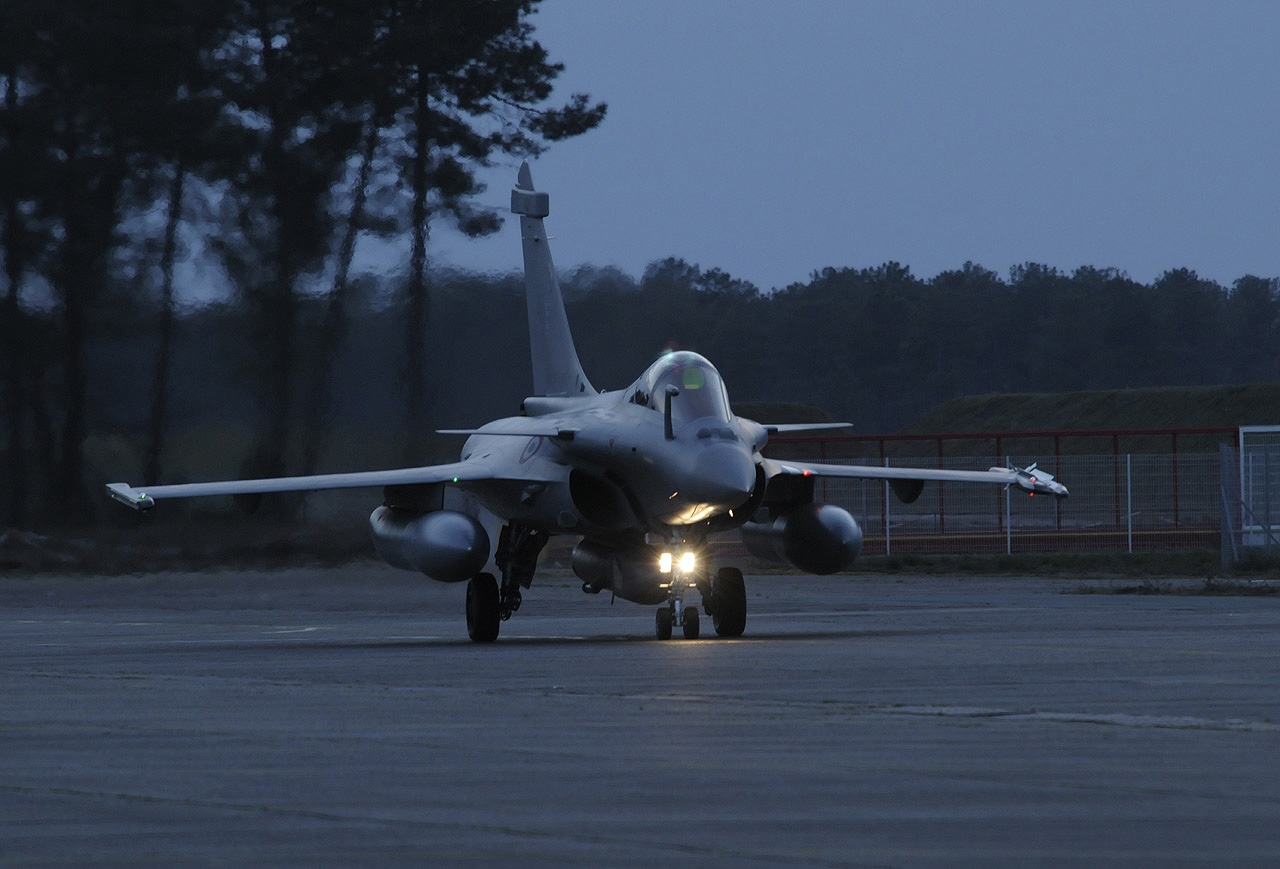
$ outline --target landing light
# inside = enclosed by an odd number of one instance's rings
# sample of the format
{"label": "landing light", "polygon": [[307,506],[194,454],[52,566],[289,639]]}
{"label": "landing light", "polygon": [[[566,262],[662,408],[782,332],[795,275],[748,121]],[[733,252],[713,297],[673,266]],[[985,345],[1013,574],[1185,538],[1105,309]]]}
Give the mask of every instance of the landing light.
{"label": "landing light", "polygon": [[659,569],[662,574],[672,574],[673,568],[677,568],[680,574],[689,574],[693,572],[696,566],[696,555],[692,552],[682,552],[677,559],[671,552],[662,552],[659,557]]}

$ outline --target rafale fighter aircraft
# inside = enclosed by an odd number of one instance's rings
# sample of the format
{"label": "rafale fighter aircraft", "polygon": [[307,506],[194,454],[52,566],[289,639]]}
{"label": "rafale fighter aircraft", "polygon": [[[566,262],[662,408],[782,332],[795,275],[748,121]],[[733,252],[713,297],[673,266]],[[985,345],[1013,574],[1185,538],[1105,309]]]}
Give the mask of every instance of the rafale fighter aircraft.
{"label": "rafale fighter aircraft", "polygon": [[[738,528],[751,554],[819,575],[849,568],[860,551],[863,533],[851,514],[838,506],[814,503],[815,478],[836,477],[888,480],[903,501],[915,500],[926,481],[991,483],[1063,497],[1068,490],[1036,467],[962,471],[836,465],[766,458],[762,453],[770,434],[837,427],[830,425],[765,425],[734,415],[717,368],[695,352],[664,354],[624,390],[600,392],[587,380],[574,346],[544,227],[550,197],[534,189],[528,164],[523,165],[511,197],[511,210],[520,216],[535,394],[522,402],[520,415],[496,420],[473,430],[441,430],[468,437],[456,463],[384,471],[157,486],[137,489],[120,482],[107,486],[112,497],[143,511],[168,498],[382,486],[383,502],[369,517],[374,545],[384,561],[443,582],[467,582],[466,623],[473,641],[493,641],[532,583],[539,554],[552,535],[578,536],[571,563],[586,593],[607,591],[628,601],[657,606],[656,635],[667,640],[677,626],[688,639],[699,635],[699,612],[684,599],[695,588],[719,636],[743,634],[748,609],[741,569],[729,565],[712,570],[706,544],[709,535]],[[487,527],[500,527],[495,550]],[[492,562],[501,578],[484,570]]]}

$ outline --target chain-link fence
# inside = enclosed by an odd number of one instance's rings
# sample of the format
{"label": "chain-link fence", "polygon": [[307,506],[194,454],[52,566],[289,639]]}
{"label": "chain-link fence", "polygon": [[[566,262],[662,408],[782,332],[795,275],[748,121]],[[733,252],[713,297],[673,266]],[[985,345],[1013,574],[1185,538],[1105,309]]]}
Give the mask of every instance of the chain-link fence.
{"label": "chain-link fence", "polygon": [[[856,517],[864,529],[866,554],[1048,551],[1053,550],[1157,550],[1217,547],[1220,537],[1219,457],[1215,454],[1143,455],[1066,455],[1056,459],[1056,475],[1072,492],[1067,500],[981,484],[929,483],[915,503],[905,504],[898,500],[887,483],[879,481],[823,479],[817,483],[817,499],[844,507]],[[930,463],[867,459],[841,459],[833,463],[925,467],[961,470],[982,470],[1005,463],[993,457],[948,458]],[[1010,456],[1007,460],[1022,467],[1035,457]]]}
{"label": "chain-link fence", "polygon": [[1221,535],[1222,561],[1224,566],[1238,563],[1246,558],[1260,556],[1270,561],[1280,556],[1280,427],[1241,427],[1239,451],[1224,444],[1220,451]]}

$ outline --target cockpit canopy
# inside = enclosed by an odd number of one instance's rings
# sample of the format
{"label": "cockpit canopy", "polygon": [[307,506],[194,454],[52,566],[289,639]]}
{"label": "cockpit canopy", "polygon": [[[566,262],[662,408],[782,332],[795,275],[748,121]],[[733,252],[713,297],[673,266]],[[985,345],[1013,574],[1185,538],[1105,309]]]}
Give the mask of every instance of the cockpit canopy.
{"label": "cockpit canopy", "polygon": [[732,414],[723,381],[714,366],[699,354],[687,351],[678,351],[665,354],[652,364],[632,388],[631,402],[663,412],[667,387],[674,387],[679,393],[672,399],[672,417],[674,423],[683,423],[696,419],[709,417],[728,424]]}

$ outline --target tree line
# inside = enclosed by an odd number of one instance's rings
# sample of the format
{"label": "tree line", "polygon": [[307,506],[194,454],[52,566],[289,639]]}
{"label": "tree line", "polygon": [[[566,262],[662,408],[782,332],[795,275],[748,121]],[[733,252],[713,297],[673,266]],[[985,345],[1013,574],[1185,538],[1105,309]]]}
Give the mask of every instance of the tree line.
{"label": "tree line", "polygon": [[[1014,267],[1006,277],[972,264],[922,280],[896,262],[870,268],[823,269],[808,281],[767,293],[727,274],[672,258],[653,263],[638,279],[611,268],[582,267],[561,277],[583,365],[597,387],[621,390],[667,348],[694,349],[707,355],[723,373],[733,402],[811,403],[863,433],[894,432],[938,404],[958,395],[1280,381],[1280,280],[1247,276],[1226,287],[1178,268],[1145,285],[1113,270],[1082,267],[1069,274],[1037,263]],[[430,274],[432,315],[423,330],[423,370],[431,385],[429,405],[411,408],[403,328],[415,300],[402,290],[409,276],[358,276],[345,312],[341,340],[328,344],[329,294],[308,294],[297,301],[297,367],[330,371],[323,408],[295,399],[288,408],[290,440],[280,445],[286,472],[350,470],[455,459],[459,441],[409,429],[420,418],[433,427],[468,427],[514,412],[532,389],[522,276],[435,271]],[[192,309],[172,322],[166,449],[151,458],[153,397],[147,390],[162,343],[160,299],[150,296],[115,309],[86,339],[86,423],[93,465],[85,497],[91,510],[104,503],[96,486],[110,476],[131,481],[175,481],[193,476],[238,472],[223,453],[249,457],[268,420],[258,398],[271,378],[250,341],[262,314],[244,299]],[[39,489],[57,479],[58,454],[49,448],[59,427],[51,385],[64,378],[55,359],[31,382],[21,458],[29,493],[28,515],[61,518],[55,493]],[[26,312],[47,336],[59,330],[54,311]],[[252,435],[247,443],[225,437],[229,427]],[[158,458],[158,477],[146,466]]]}

